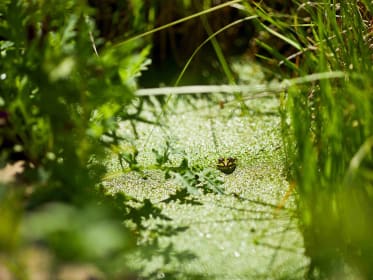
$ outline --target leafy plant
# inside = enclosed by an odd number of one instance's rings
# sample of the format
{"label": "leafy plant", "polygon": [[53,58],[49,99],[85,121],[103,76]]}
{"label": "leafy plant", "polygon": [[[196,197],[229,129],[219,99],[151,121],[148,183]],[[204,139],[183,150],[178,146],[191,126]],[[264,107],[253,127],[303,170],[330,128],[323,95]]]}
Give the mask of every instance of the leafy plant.
{"label": "leafy plant", "polygon": [[[0,201],[4,219],[0,227],[2,239],[0,251],[10,258],[16,257],[23,249],[36,241],[47,246],[59,260],[88,261],[98,266],[110,275],[110,261],[114,256],[119,257],[134,244],[132,234],[121,224],[126,218],[125,205],[130,200],[124,200],[118,203],[117,198],[108,195],[99,186],[106,169],[104,162],[108,151],[115,150],[119,144],[115,132],[118,128],[118,121],[132,119],[131,115],[124,113],[133,100],[137,77],[148,63],[149,48],[137,43],[111,48],[109,44],[96,46],[94,39],[98,37],[92,17],[94,10],[80,1],[68,1],[63,3],[58,1],[5,1],[0,6],[0,28],[1,72],[0,90],[2,94],[0,100],[0,166],[4,167],[8,163],[23,160],[25,169],[21,177],[13,183],[1,183]],[[13,272],[22,279],[21,260],[15,262]],[[124,155],[124,160],[131,160]]]}
{"label": "leafy plant", "polygon": [[[156,166],[165,172],[165,179],[171,178],[175,180],[183,188],[187,190],[187,193],[197,195],[195,194],[208,193],[224,193],[222,186],[223,180],[218,176],[217,171],[211,168],[206,168],[202,166],[198,165],[190,165],[188,159],[185,155],[181,161],[178,166],[173,166],[170,161],[170,143],[166,140],[166,145],[162,151],[160,151],[153,149],[153,153],[155,153],[156,159]],[[181,196],[185,192],[178,192]]]}

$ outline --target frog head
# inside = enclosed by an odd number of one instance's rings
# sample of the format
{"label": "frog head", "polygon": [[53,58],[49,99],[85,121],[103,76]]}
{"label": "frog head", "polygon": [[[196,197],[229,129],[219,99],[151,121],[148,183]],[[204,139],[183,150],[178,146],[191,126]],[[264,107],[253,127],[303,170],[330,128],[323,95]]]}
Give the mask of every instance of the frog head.
{"label": "frog head", "polygon": [[236,159],[231,157],[226,157],[228,158],[222,157],[218,159],[217,168],[221,171],[226,174],[230,174],[235,170],[236,166]]}

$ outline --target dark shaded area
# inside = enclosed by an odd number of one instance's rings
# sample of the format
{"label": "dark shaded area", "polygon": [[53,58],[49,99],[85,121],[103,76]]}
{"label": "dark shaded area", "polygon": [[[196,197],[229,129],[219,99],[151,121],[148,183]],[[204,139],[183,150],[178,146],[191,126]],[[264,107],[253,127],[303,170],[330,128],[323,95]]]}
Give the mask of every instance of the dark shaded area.
{"label": "dark shaded area", "polygon": [[[214,1],[205,7],[201,1],[193,0],[186,4],[181,1],[166,0],[158,1],[143,1],[139,14],[140,19],[134,17],[134,7],[130,1],[125,4],[114,1],[105,1],[89,0],[90,5],[97,8],[95,16],[101,36],[108,40],[117,42],[152,29],[163,26],[174,21],[201,11],[205,8],[218,5],[227,1]],[[139,83],[145,87],[156,86],[161,84],[172,85],[186,62],[193,52],[209,35],[202,23],[201,18],[197,17],[155,33],[144,39],[153,45],[151,54],[152,64],[149,70],[142,75]],[[221,80],[223,76],[211,43],[202,48],[201,52],[197,55],[190,66],[186,80],[181,84],[199,84],[214,80],[211,76],[216,76],[216,80]],[[250,41],[256,30],[252,24],[240,24],[218,35],[217,39],[226,57],[243,54],[248,49]],[[204,16],[212,32],[215,32],[233,21],[243,17],[242,13],[237,9],[230,7],[225,7]]]}

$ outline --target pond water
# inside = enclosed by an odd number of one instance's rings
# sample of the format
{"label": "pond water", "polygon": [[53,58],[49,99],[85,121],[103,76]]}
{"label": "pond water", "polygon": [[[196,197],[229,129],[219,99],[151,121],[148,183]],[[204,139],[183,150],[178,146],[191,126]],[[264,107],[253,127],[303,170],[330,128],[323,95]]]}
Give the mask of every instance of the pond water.
{"label": "pond water", "polygon": [[[173,202],[167,204],[158,202],[165,198],[177,188],[177,183],[171,180],[165,180],[159,171],[148,170],[146,180],[136,173],[121,174],[109,180],[112,192],[123,191],[138,198],[150,198],[171,220],[150,219],[147,224],[151,236],[151,229],[162,227],[176,230],[175,234],[159,237],[158,250],[153,252],[152,261],[144,260],[144,255],[137,253],[130,256],[127,261],[131,267],[140,270],[143,277],[173,279],[303,279],[308,260],[304,257],[303,240],[298,230],[293,193],[288,199],[284,200],[285,195],[289,189],[289,185],[285,178],[284,159],[280,134],[280,119],[278,113],[278,102],[277,98],[253,99],[245,101],[246,109],[242,111],[242,105],[232,97],[217,95],[209,100],[192,98],[189,102],[171,99],[168,104],[169,108],[162,117],[163,126],[138,125],[139,139],[135,141],[139,151],[139,162],[145,166],[155,160],[151,149],[162,147],[167,139],[175,151],[182,150],[183,154],[174,154],[174,162],[186,156],[192,164],[214,167],[220,156],[231,156],[237,158],[237,169],[230,175],[221,174],[225,190],[224,194],[212,194],[195,196],[196,205]],[[127,124],[122,124],[123,133],[129,133],[130,129]],[[110,166],[114,172],[120,167],[113,161]],[[226,101],[224,106],[219,105],[219,99]],[[279,210],[278,205],[285,201],[284,206]],[[145,234],[144,239],[151,238]]]}

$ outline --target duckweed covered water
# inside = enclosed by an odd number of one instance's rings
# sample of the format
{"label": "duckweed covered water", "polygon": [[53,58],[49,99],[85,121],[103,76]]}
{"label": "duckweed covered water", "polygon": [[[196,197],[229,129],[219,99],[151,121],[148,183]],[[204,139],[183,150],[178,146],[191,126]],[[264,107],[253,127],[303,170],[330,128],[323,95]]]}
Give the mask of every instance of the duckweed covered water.
{"label": "duckweed covered water", "polygon": [[[164,199],[176,189],[176,182],[165,180],[161,172],[149,170],[145,179],[141,175],[134,173],[121,174],[108,181],[112,192],[123,191],[138,198],[149,198],[161,208],[164,214],[173,220],[167,221],[152,218],[147,225],[151,235],[151,229],[160,226],[183,229],[176,234],[171,234],[160,238],[159,246],[169,252],[171,257],[165,261],[165,253],[152,252],[155,257],[150,261],[144,258],[144,254],[136,253],[130,256],[127,261],[133,268],[138,269],[145,278],[174,279],[303,279],[307,261],[303,254],[302,236],[298,231],[293,195],[287,200],[283,208],[278,207],[289,187],[284,175],[284,161],[279,132],[280,120],[277,111],[278,104],[276,98],[246,101],[247,109],[243,113],[238,102],[227,103],[222,110],[216,102],[197,99],[193,107],[182,102],[172,103],[173,113],[168,112],[163,119],[165,127],[155,127],[148,125],[138,125],[140,139],[135,141],[139,151],[139,162],[145,166],[155,163],[152,148],[159,149],[168,140],[176,151],[183,150],[186,154],[174,155],[175,162],[186,155],[191,162],[208,167],[214,167],[219,156],[231,156],[237,158],[238,166],[231,175],[223,175],[225,194],[220,195],[212,194],[194,197],[199,204],[193,205],[174,202],[167,204],[158,202]],[[113,171],[120,168],[114,160],[110,164]],[[123,123],[123,134],[129,128]],[[144,236],[145,241],[150,237]],[[214,144],[214,133],[216,140]]]}

